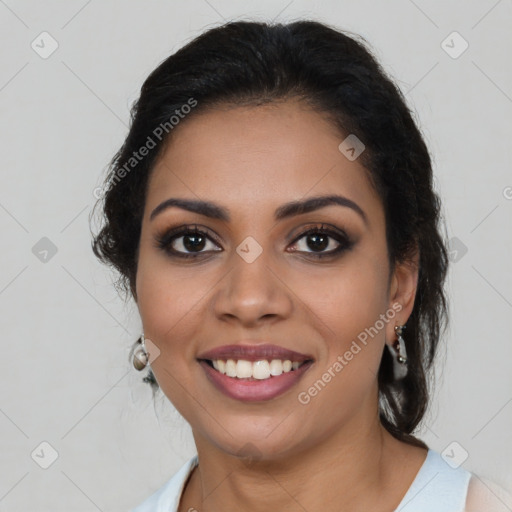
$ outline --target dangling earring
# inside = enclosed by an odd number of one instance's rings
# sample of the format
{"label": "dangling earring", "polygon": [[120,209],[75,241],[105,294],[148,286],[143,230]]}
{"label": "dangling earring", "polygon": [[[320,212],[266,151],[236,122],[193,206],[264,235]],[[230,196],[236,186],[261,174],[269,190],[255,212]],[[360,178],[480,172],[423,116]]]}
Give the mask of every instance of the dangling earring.
{"label": "dangling earring", "polygon": [[393,345],[387,345],[389,350],[393,356],[393,371],[395,380],[400,380],[404,378],[407,374],[408,370],[407,363],[408,362],[406,348],[404,339],[402,335],[403,331],[406,327],[404,324],[400,326],[395,326],[395,331],[397,335],[397,339]]}
{"label": "dangling earring", "polygon": [[143,333],[136,343],[140,345],[134,350],[132,362],[135,369],[139,371],[143,370],[147,366],[149,358],[147,351],[146,351],[144,334]]}

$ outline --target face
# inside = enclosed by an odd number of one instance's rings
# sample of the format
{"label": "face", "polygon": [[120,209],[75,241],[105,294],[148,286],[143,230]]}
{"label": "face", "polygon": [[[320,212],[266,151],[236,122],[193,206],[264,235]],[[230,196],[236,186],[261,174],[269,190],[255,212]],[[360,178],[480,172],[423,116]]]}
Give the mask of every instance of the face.
{"label": "face", "polygon": [[[350,161],[338,148],[344,137],[320,114],[295,100],[262,106],[218,109],[194,115],[178,126],[150,176],[142,226],[136,284],[136,298],[146,337],[160,352],[150,364],[162,390],[191,426],[196,440],[227,454],[240,454],[245,450],[257,452],[263,458],[289,457],[335,435],[356,436],[373,426],[378,404],[377,374],[385,343],[395,341],[393,328],[408,317],[407,284],[414,281],[407,272],[389,269],[383,206],[358,159]],[[308,203],[302,210],[297,204],[324,196],[338,197],[325,202]],[[298,363],[288,372],[286,360]],[[175,199],[196,202],[176,204]]]}

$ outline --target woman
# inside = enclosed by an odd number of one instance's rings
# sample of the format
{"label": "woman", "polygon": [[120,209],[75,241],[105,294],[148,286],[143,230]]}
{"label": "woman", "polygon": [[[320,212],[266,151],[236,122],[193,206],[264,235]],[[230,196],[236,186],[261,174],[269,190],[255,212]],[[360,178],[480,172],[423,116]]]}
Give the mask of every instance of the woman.
{"label": "woman", "polygon": [[317,22],[300,21],[284,25],[237,21],[205,32],[159,65],[146,80],[133,110],[130,132],[112,162],[104,199],[105,224],[92,245],[97,256],[120,271],[121,283],[137,303],[144,331],[132,354],[136,369],[150,368],[146,381],[162,391],[190,424],[198,452],[168,483],[134,510],[138,511],[300,510],[457,511],[483,504],[481,481],[413,436],[428,405],[428,379],[446,314],[443,284],[447,269],[447,252],[440,230],[440,204],[433,187],[430,155],[400,92],[359,39]]}

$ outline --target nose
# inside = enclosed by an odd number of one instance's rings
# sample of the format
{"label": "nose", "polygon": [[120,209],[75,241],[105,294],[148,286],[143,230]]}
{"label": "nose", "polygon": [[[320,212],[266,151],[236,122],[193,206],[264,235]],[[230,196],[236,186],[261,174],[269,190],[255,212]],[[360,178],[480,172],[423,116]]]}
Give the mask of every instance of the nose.
{"label": "nose", "polygon": [[251,262],[246,261],[234,251],[229,262],[230,271],[221,281],[213,300],[213,305],[216,317],[225,322],[237,323],[246,327],[254,327],[264,323],[271,323],[289,317],[293,309],[292,292],[277,268],[272,268],[270,258],[267,258],[264,251],[257,259]]}

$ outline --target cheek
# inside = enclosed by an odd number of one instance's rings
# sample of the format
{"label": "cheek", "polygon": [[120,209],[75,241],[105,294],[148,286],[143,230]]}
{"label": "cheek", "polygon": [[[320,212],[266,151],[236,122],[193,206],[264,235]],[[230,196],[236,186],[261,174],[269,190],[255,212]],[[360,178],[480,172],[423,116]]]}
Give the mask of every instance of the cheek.
{"label": "cheek", "polygon": [[172,270],[165,258],[154,254],[141,248],[137,277],[137,304],[142,321],[145,336],[155,344],[161,352],[158,357],[152,364],[152,369],[164,392],[174,395],[168,388],[173,388],[178,384],[174,382],[175,377],[180,383],[188,378],[185,370],[194,360],[193,348],[187,341],[195,336],[200,324],[196,313],[202,305],[201,299],[208,282],[201,282],[199,277],[191,277],[189,272]]}
{"label": "cheek", "polygon": [[194,356],[191,345],[186,340],[194,336],[200,322],[194,314],[194,304],[201,299],[188,292],[186,284],[171,278],[168,271],[162,270],[157,266],[146,265],[142,264],[138,273],[138,306],[143,325],[145,336],[151,340],[159,349],[159,356],[151,362],[151,369],[162,391],[184,417],[188,417],[193,408],[193,404],[184,389],[193,389],[194,383],[189,369],[194,362]]}
{"label": "cheek", "polygon": [[337,337],[339,343],[343,345],[349,337],[357,336],[359,332],[374,324],[381,314],[385,312],[388,301],[387,286],[388,276],[387,269],[380,260],[376,262],[369,258],[365,259],[355,256],[351,261],[347,260],[345,264],[328,272],[300,276],[295,281],[294,291],[307,304],[308,308],[330,331],[332,336]]}
{"label": "cheek", "polygon": [[164,253],[158,253],[145,242],[141,246],[137,271],[136,282],[138,299],[137,303],[144,327],[157,341],[163,342],[174,337],[173,330],[186,322],[187,316],[193,316],[195,308],[199,306],[206,290],[210,287],[208,275],[200,270],[191,272],[186,265],[179,267],[171,265]]}
{"label": "cheek", "polygon": [[[317,330],[322,332],[324,344],[317,370],[307,380],[307,386],[313,385],[324,376],[330,390],[322,391],[323,397],[316,405],[322,408],[321,401],[329,407],[332,402],[345,403],[347,409],[352,409],[365,394],[374,390],[373,386],[380,363],[385,340],[385,327],[391,318],[386,317],[388,302],[387,286],[388,282],[388,268],[381,263],[383,258],[359,257],[355,254],[352,260],[347,259],[344,265],[331,273],[297,280],[295,290],[305,303]],[[323,389],[321,382],[317,388]]]}

